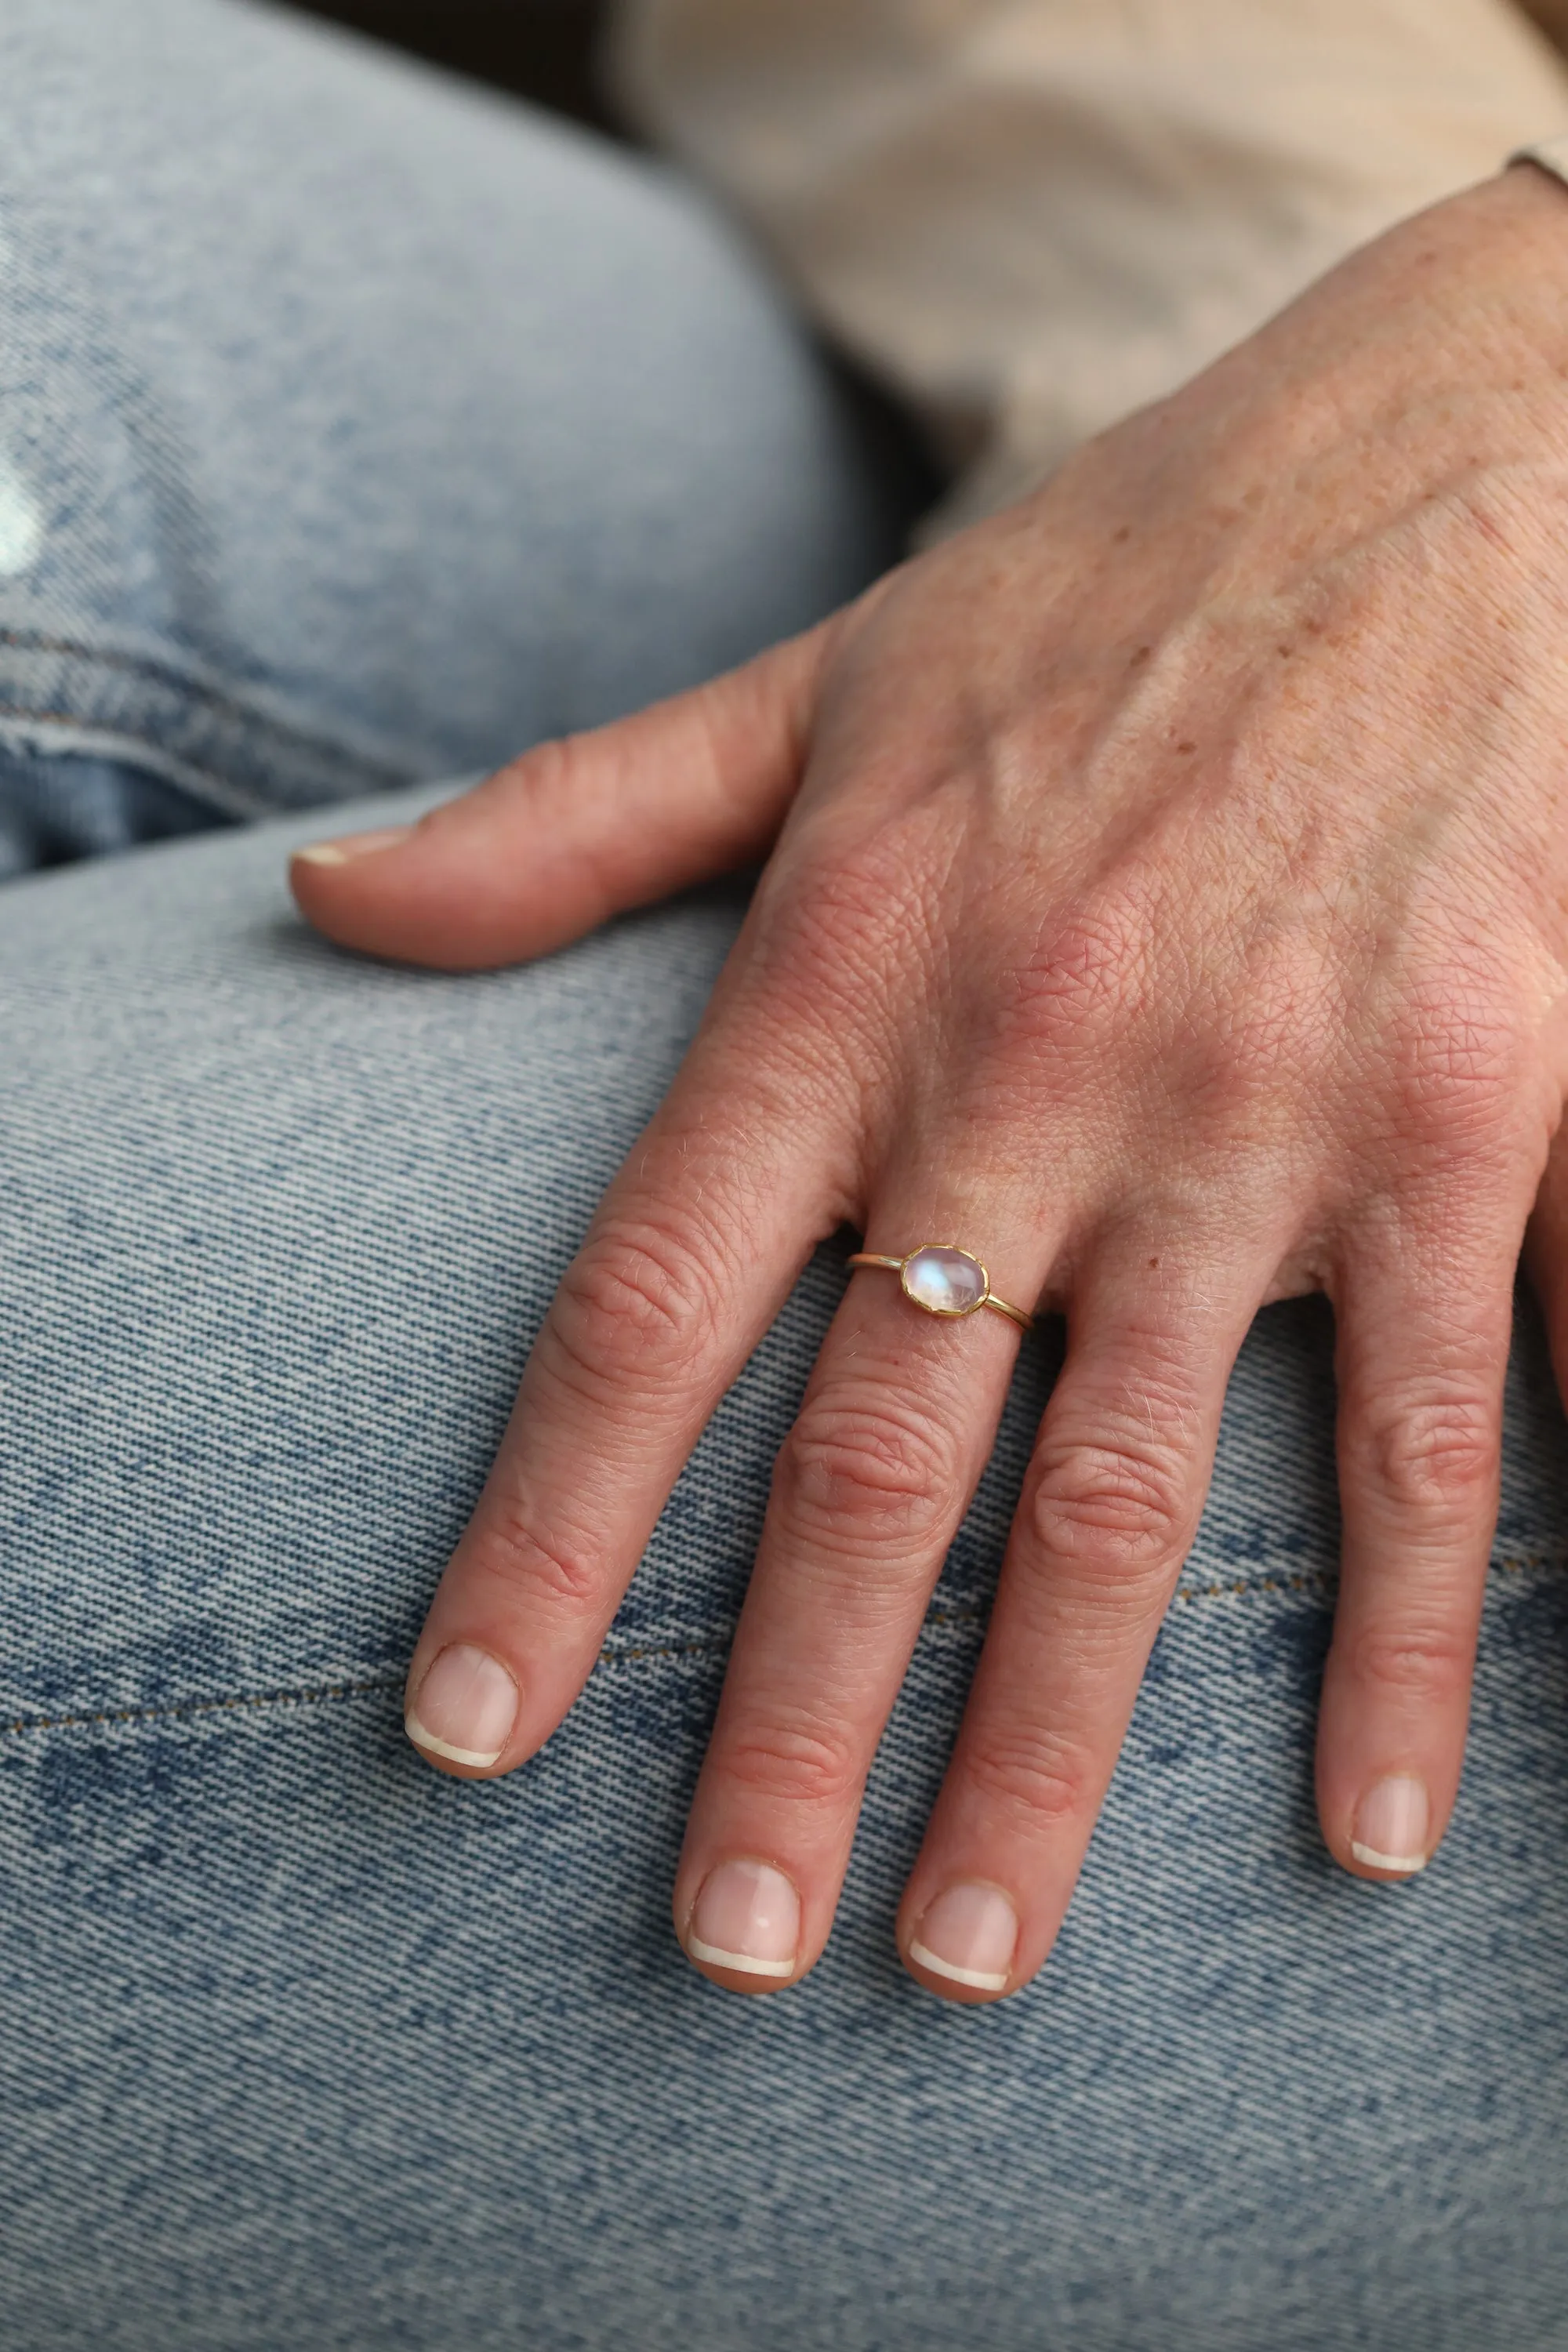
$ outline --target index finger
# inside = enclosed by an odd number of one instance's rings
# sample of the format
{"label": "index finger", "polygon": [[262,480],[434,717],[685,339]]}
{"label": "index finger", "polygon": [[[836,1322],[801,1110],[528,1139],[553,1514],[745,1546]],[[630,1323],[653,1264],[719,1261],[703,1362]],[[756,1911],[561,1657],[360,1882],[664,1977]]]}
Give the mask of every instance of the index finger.
{"label": "index finger", "polygon": [[830,1179],[829,1103],[797,1070],[769,1083],[752,1054],[746,1070],[718,1033],[699,1041],[674,1087],[608,1192],[553,1300],[529,1363],[495,1464],[437,1592],[409,1666],[405,1721],[410,1737],[429,1759],[470,1775],[510,1770],[542,1745],[581,1689],[679,1472],[719,1400],[778,1314],[815,1244],[843,1220]]}

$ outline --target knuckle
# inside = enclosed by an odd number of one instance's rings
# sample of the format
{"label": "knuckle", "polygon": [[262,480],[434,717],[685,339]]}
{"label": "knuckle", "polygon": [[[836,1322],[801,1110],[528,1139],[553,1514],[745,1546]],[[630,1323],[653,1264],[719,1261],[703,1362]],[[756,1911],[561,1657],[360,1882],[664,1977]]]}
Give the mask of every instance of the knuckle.
{"label": "knuckle", "polygon": [[1069,1823],[1093,1812],[1103,1776],[1083,1748],[1041,1727],[1020,1724],[1007,1727],[993,1725],[976,1736],[961,1766],[966,1783],[990,1816],[1005,1826]]}
{"label": "knuckle", "polygon": [[1471,1644],[1457,1632],[1437,1622],[1412,1622],[1398,1625],[1365,1628],[1352,1643],[1349,1661],[1357,1684],[1394,1697],[1437,1706],[1462,1697],[1468,1685],[1472,1661]]}
{"label": "knuckle", "polygon": [[580,736],[567,735],[548,738],[529,749],[515,763],[510,772],[531,793],[552,801],[566,801],[573,797],[582,776],[587,748]]}
{"label": "knuckle", "polygon": [[1245,986],[1233,991],[1226,1004],[1205,1062],[1200,1038],[1193,1098],[1225,1115],[1246,1117],[1283,1097],[1298,1103],[1305,1087],[1317,1094],[1339,1044],[1335,1016],[1326,1003],[1321,965],[1294,941],[1280,945],[1261,972],[1247,974]]}
{"label": "knuckle", "polygon": [[752,1722],[728,1738],[716,1761],[722,1775],[743,1797],[765,1804],[782,1802],[832,1812],[856,1801],[865,1772],[862,1759],[847,1730],[801,1712]]}
{"label": "knuckle", "polygon": [[1488,1507],[1499,1467],[1500,1446],[1497,1403],[1480,1394],[1457,1392],[1384,1401],[1367,1412],[1363,1446],[1367,1467],[1390,1503],[1397,1509],[1442,1519],[1465,1518]]}
{"label": "knuckle", "polygon": [[836,1029],[847,1023],[858,1034],[879,1012],[907,993],[930,961],[931,940],[942,929],[929,874],[930,848],[904,824],[885,824],[861,841],[816,845],[764,880],[755,919],[756,964],[794,1014]]}
{"label": "knuckle", "polygon": [[723,1272],[715,1244],[700,1249],[673,1227],[647,1221],[607,1228],[591,1239],[563,1276],[552,1309],[550,1328],[558,1370],[564,1370],[572,1385],[595,1400],[634,1380],[643,1387],[686,1381],[713,1348],[721,1328]]}
{"label": "knuckle", "polygon": [[603,1563],[592,1553],[545,1531],[521,1498],[491,1494],[486,1500],[482,1518],[473,1528],[472,1567],[487,1584],[504,1589],[509,1600],[531,1599],[573,1616],[596,1613],[603,1604]]}
{"label": "knuckle", "polygon": [[521,801],[552,809],[579,806],[595,782],[594,769],[602,761],[603,747],[586,735],[577,734],[544,739],[491,773],[459,800],[435,810],[426,821],[437,827],[447,822],[449,810],[478,811],[487,818],[504,817],[512,804]]}
{"label": "knuckle", "polygon": [[780,1455],[774,1492],[787,1522],[816,1530],[846,1528],[858,1546],[881,1540],[904,1547],[932,1538],[950,1511],[960,1476],[952,1444],[918,1399],[886,1394],[850,1400],[826,1395],[806,1403]]}
{"label": "knuckle", "polygon": [[1493,977],[1461,960],[1449,959],[1425,972],[1413,983],[1388,1033],[1394,1112],[1402,1139],[1430,1150],[1471,1150],[1496,1143],[1516,1123],[1529,1045],[1517,1007]]}
{"label": "knuckle", "polygon": [[1148,891],[1128,877],[1118,888],[1098,891],[1055,911],[1033,950],[1013,967],[994,1013],[996,1050],[1005,1061],[1010,1051],[1077,1060],[1099,1057],[1112,1048],[1137,1019],[1145,1001],[1153,928]]}
{"label": "knuckle", "polygon": [[1024,1500],[1025,1523],[1037,1546],[1054,1559],[1068,1561],[1083,1571],[1123,1580],[1142,1571],[1162,1572],[1184,1549],[1194,1512],[1186,1468],[1175,1450],[1129,1435],[1041,1446]]}

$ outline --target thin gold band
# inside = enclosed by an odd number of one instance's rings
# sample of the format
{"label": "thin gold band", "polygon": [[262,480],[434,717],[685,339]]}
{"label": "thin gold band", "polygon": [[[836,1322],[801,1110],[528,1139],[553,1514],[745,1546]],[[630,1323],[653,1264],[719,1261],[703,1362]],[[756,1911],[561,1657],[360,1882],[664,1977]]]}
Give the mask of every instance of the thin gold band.
{"label": "thin gold band", "polygon": [[[852,1254],[846,1262],[851,1271],[863,1268],[891,1271],[899,1275],[907,1297],[923,1311],[949,1319],[959,1319],[984,1307],[990,1307],[1028,1331],[1034,1328],[1034,1316],[996,1296],[990,1288],[989,1276],[983,1264],[971,1254],[948,1244],[923,1244],[901,1257],[864,1252]],[[965,1258],[979,1270],[984,1288],[971,1305],[959,1308],[932,1307],[911,1292],[905,1278],[908,1266],[928,1250],[940,1247]]]}

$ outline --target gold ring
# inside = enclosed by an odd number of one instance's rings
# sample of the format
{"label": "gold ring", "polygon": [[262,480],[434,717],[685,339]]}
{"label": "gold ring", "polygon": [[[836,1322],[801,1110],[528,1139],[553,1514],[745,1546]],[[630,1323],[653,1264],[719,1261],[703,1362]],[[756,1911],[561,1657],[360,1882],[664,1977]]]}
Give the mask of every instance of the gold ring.
{"label": "gold ring", "polygon": [[965,1317],[987,1306],[1027,1330],[1034,1328],[1034,1316],[993,1294],[986,1267],[975,1255],[953,1245],[924,1244],[902,1257],[866,1253],[852,1254],[847,1260],[848,1269],[871,1268],[898,1272],[905,1296],[924,1311],[948,1319]]}

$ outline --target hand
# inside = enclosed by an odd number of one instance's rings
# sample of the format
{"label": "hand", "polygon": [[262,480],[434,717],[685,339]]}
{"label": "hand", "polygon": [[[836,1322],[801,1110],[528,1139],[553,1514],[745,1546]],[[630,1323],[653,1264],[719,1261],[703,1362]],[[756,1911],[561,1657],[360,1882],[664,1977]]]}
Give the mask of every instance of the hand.
{"label": "hand", "polygon": [[[1153,1638],[1201,1513],[1229,1367],[1260,1303],[1321,1287],[1337,1312],[1344,1568],[1320,1731],[1320,1816],[1337,1860],[1373,1877],[1408,1874],[1434,1850],[1454,1802],[1496,1496],[1512,1276],[1542,1176],[1541,1278],[1568,1365],[1568,1178],[1549,1155],[1568,1076],[1568,196],[1519,169],[1370,247],[1193,385],[1092,444],[1031,500],[901,569],[820,629],[704,689],[595,735],[540,749],[411,831],[295,865],[300,905],[337,940],[452,969],[537,956],[614,912],[775,847],[698,1041],[560,1286],[492,1475],[437,1595],[410,1670],[411,1727],[433,1760],[476,1774],[510,1770],[545,1741],[582,1685],[684,1458],[823,1236],[849,1222],[879,1254],[955,1239],[984,1258],[1002,1297],[1066,1311],[1069,1349],[1039,1433],[961,1737],[899,1914],[900,1949],[922,1982],[961,2000],[1014,1991],[1038,1969],[1061,1923]],[[928,1318],[884,1271],[852,1277],[783,1454],[674,1892],[677,1931],[697,1964],[736,1990],[773,1990],[808,1969],[826,1941],[870,1758],[991,1441],[1021,1335],[1000,1315]]]}

